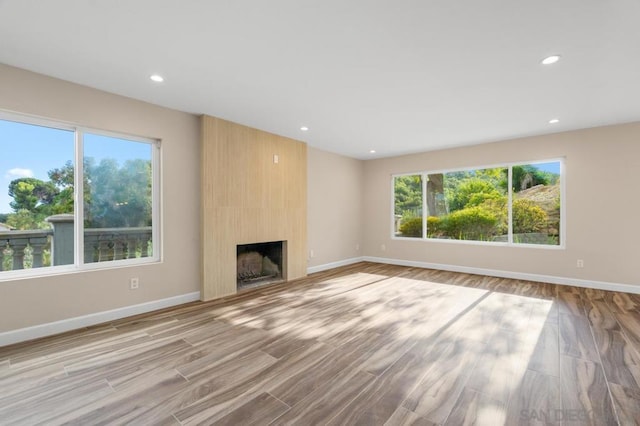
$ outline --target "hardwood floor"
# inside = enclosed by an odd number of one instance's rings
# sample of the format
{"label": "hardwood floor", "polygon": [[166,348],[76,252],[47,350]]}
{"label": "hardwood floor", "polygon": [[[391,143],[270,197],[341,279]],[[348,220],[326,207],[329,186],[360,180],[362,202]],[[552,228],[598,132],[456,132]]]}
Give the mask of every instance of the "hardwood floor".
{"label": "hardwood floor", "polygon": [[248,291],[222,301],[192,304],[0,349],[0,425],[119,424],[340,425],[446,425],[553,424],[576,425],[640,424],[640,296],[634,295],[424,269],[362,263],[311,275],[298,281]]}

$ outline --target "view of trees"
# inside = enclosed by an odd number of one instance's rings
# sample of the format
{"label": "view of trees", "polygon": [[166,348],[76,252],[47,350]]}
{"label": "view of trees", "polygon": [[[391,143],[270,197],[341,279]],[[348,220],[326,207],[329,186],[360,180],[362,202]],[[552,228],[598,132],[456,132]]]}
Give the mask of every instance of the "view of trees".
{"label": "view of trees", "polygon": [[401,176],[396,178],[395,183],[395,214],[400,215],[407,214],[411,215],[413,211],[413,216],[420,216],[422,208],[422,175],[408,175],[406,176]]}
{"label": "view of trees", "polygon": [[97,165],[91,157],[85,160],[85,228],[137,227],[151,226],[152,214],[152,195],[151,162],[141,159],[127,160],[121,167],[114,159],[102,159]]}
{"label": "view of trees", "polygon": [[[107,158],[97,162],[91,157],[85,159],[84,170],[84,185],[85,228],[138,227],[151,225],[152,195],[151,162],[140,159],[128,160],[121,165],[116,160]],[[0,221],[17,230],[47,229],[50,225],[44,220],[49,216],[62,213],[74,213],[74,167],[70,161],[61,167],[53,169],[48,172],[49,181],[28,177],[16,179],[10,182],[8,192],[13,200],[10,205],[13,212],[0,215]]]}
{"label": "view of trees", "polygon": [[[433,174],[427,176],[427,238],[490,241],[507,241],[509,229],[508,216],[508,167]],[[559,239],[560,205],[559,174],[542,170],[534,165],[512,166],[512,213],[514,242],[558,245]],[[405,237],[423,237],[423,221],[421,212],[413,205],[417,202],[422,206],[422,187],[408,183],[421,181],[421,175],[401,176],[395,179],[395,211],[397,227],[396,234]]]}

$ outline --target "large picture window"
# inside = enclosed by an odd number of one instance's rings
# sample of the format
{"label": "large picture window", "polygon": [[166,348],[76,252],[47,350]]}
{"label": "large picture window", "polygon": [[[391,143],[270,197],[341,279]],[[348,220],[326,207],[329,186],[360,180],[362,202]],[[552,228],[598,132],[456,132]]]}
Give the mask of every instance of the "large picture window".
{"label": "large picture window", "polygon": [[561,181],[562,160],[520,164],[497,167],[397,176],[393,177],[394,197],[394,236],[402,238],[419,238],[516,244],[529,244],[543,246],[560,246],[563,242],[561,236],[562,190]]}
{"label": "large picture window", "polygon": [[0,115],[0,186],[7,189],[0,191],[0,279],[34,273],[44,273],[48,270],[63,270],[155,261],[159,259],[158,213],[159,152],[157,141],[97,131],[11,115]]}

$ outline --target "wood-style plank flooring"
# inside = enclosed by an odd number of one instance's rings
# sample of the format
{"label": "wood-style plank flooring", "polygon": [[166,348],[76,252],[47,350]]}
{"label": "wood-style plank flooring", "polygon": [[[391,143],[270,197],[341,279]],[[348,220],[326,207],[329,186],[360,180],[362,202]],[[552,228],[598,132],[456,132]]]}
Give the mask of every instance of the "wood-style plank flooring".
{"label": "wood-style plank flooring", "polygon": [[311,275],[298,281],[248,291],[222,301],[195,303],[31,342],[0,348],[0,425],[111,424],[160,425],[224,424],[235,425],[447,425],[554,424],[577,425],[640,424],[640,296],[636,295],[399,266],[362,263]]}

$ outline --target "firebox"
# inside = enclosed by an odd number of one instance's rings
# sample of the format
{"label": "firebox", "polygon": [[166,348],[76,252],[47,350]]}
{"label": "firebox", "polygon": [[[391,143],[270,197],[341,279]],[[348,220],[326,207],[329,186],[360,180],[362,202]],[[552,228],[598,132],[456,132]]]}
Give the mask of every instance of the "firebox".
{"label": "firebox", "polygon": [[240,290],[283,281],[286,279],[284,268],[285,263],[284,261],[286,250],[286,241],[276,241],[274,242],[265,242],[241,245],[237,245],[237,288]]}

